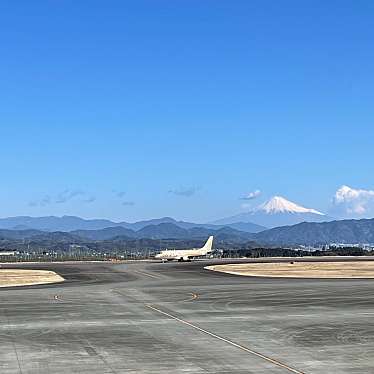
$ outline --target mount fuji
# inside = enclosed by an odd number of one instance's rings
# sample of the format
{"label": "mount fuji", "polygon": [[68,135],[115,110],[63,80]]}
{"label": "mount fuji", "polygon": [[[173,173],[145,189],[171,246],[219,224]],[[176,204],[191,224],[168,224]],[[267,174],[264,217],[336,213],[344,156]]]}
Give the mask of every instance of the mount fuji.
{"label": "mount fuji", "polygon": [[271,199],[248,212],[242,213],[212,222],[214,224],[224,225],[242,222],[248,223],[249,222],[270,228],[281,226],[297,224],[303,222],[318,222],[331,221],[332,218],[317,210],[304,207],[288,200],[280,196],[273,196]]}

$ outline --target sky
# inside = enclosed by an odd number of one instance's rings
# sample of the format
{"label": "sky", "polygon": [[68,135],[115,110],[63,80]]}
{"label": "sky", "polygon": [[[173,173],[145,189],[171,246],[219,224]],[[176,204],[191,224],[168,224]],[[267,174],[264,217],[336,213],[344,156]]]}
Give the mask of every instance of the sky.
{"label": "sky", "polygon": [[304,206],[345,217],[374,217],[374,122],[374,47],[374,2],[367,0],[316,1],[179,0],[95,1],[65,0],[9,1],[0,2],[0,145],[0,216],[76,215],[87,218],[106,218],[129,221],[166,216],[198,222],[205,222],[242,212],[274,195],[280,195]]}

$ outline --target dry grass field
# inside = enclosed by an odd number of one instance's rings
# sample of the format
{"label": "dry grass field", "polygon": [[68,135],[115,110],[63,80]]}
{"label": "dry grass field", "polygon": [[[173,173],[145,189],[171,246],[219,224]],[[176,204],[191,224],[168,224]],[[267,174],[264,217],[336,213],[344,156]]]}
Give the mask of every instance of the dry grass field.
{"label": "dry grass field", "polygon": [[286,263],[257,263],[235,264],[209,266],[205,269],[238,275],[262,277],[276,277],[299,278],[346,278],[350,279],[355,278],[374,278],[374,261],[361,261],[319,262],[290,262]]}
{"label": "dry grass field", "polygon": [[8,269],[0,269],[0,287],[6,287],[21,286],[43,284],[55,283],[64,281],[64,279],[53,271],[39,270]]}

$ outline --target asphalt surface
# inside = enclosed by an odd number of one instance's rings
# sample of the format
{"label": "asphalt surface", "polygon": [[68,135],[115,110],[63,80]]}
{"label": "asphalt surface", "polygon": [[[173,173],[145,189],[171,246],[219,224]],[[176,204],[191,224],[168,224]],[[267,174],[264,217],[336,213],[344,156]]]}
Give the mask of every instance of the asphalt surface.
{"label": "asphalt surface", "polygon": [[[115,373],[254,373],[258,374],[269,373],[374,373],[374,280],[322,280],[251,278],[212,272],[203,269],[213,261],[200,261],[191,263],[65,264],[22,265],[21,268],[46,269],[55,271],[67,280],[62,284],[0,289],[0,374],[88,373],[92,374]],[[13,269],[16,265],[2,265]]]}

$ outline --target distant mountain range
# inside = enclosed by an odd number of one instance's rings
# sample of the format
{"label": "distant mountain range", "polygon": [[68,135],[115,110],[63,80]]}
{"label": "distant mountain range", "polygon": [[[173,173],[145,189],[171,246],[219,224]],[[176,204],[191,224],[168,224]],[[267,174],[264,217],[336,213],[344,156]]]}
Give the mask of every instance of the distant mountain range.
{"label": "distant mountain range", "polygon": [[252,239],[261,244],[270,245],[313,245],[335,243],[355,244],[358,243],[365,244],[367,243],[374,244],[374,219],[364,219],[360,220],[344,220],[319,223],[314,223],[306,222],[291,226],[279,227],[264,231],[253,235]]}
{"label": "distant mountain range", "polygon": [[213,230],[219,230],[220,228],[227,227],[240,231],[251,233],[257,233],[265,230],[268,228],[297,224],[303,222],[325,222],[334,220],[316,209],[306,208],[279,196],[274,196],[273,198],[248,212],[238,214],[230,217],[217,220],[213,222],[200,224],[183,221],[178,221],[170,217],[165,217],[154,219],[138,221],[133,223],[125,222],[114,222],[110,220],[102,219],[85,219],[74,216],[66,216],[58,217],[54,216],[38,217],[20,216],[0,219],[0,229],[23,230],[59,231],[68,232],[80,230],[102,230],[111,228],[105,231],[108,236],[110,232],[115,232],[114,228],[118,228],[118,232],[126,236],[126,231],[120,229],[122,228],[132,230],[136,232],[150,226],[162,224],[172,224],[182,229],[201,228]]}
{"label": "distant mountain range", "polygon": [[231,225],[240,222],[249,222],[270,228],[288,225],[292,225],[304,222],[324,222],[333,220],[333,218],[329,217],[323,213],[311,208],[306,208],[290,201],[280,196],[274,196],[269,200],[248,212],[242,213],[212,222],[212,224],[219,225]]}
{"label": "distant mountain range", "polygon": [[120,225],[109,220],[101,219],[86,220],[75,216],[66,216],[60,217],[52,216],[40,217],[18,216],[17,217],[1,218],[0,221],[0,229],[26,230],[31,229],[46,231],[63,231],[67,232],[80,229],[94,230]]}
{"label": "distant mountain range", "polygon": [[113,231],[113,227],[124,228],[136,231],[140,230],[148,226],[169,223],[173,224],[183,229],[188,229],[196,227],[219,230],[225,226],[244,231],[254,233],[267,229],[265,227],[247,222],[236,222],[226,225],[200,224],[182,221],[178,221],[170,217],[166,217],[155,219],[139,221],[134,223],[122,222],[115,222],[103,219],[85,219],[74,216],[64,216],[60,217],[52,216],[40,217],[18,216],[18,217],[0,218],[0,229],[21,230],[32,230],[48,231],[52,232],[57,231],[69,232],[79,230],[100,230],[109,228]]}
{"label": "distant mountain range", "polygon": [[[202,240],[210,235],[214,235],[217,243],[269,246],[286,245],[305,245],[326,244],[334,242],[345,243],[374,243],[374,219],[368,220],[345,220],[337,221],[316,210],[298,205],[279,196],[275,196],[268,201],[249,212],[243,213],[207,224],[199,224],[176,220],[170,217],[139,221],[134,223],[122,222],[115,222],[103,219],[85,219],[73,216],[65,216],[31,217],[25,216],[5,218],[0,219],[0,240],[9,241],[21,241],[26,239],[45,243],[47,245],[55,242],[66,243],[97,242],[151,240]],[[267,230],[265,226],[273,228]]]}
{"label": "distant mountain range", "polygon": [[313,223],[305,222],[290,226],[279,227],[255,233],[250,233],[229,227],[208,227],[196,226],[188,228],[183,228],[173,223],[168,222],[145,226],[136,231],[120,226],[109,227],[96,230],[76,230],[69,232],[54,232],[31,229],[21,230],[0,229],[0,241],[18,241],[29,240],[43,242],[45,246],[55,243],[76,243],[122,241],[122,242],[147,239],[152,240],[159,240],[168,239],[189,241],[206,239],[210,235],[214,235],[216,245],[225,244],[252,246],[276,246],[311,245],[337,243],[353,244],[358,243],[369,243],[374,244],[374,219],[365,219],[363,220],[345,220],[320,223]]}
{"label": "distant mountain range", "polygon": [[252,234],[234,229],[229,227],[225,227],[216,229],[200,227],[194,227],[187,229],[182,228],[172,223],[162,223],[155,225],[148,225],[136,231],[122,227],[112,227],[96,230],[77,230],[69,232],[63,232],[59,231],[53,232],[49,232],[37,230],[16,230],[0,229],[0,240],[4,239],[9,240],[38,240],[59,241],[77,243],[84,241],[128,240],[141,239],[151,239],[155,240],[164,239],[179,239],[183,240],[200,239],[204,239],[211,235],[215,236],[216,241],[224,240],[234,242],[244,242],[250,240]]}

